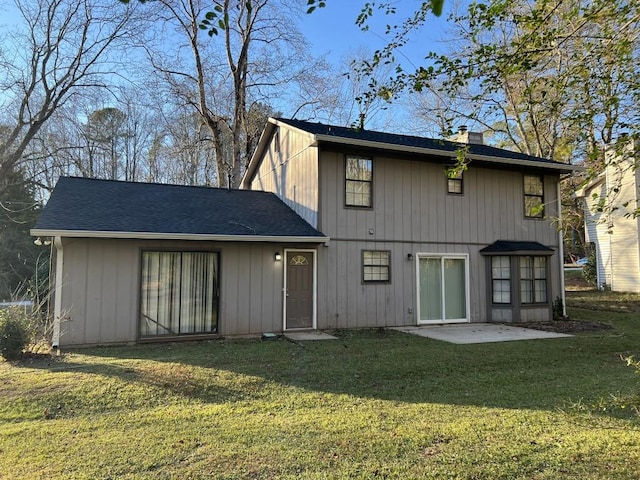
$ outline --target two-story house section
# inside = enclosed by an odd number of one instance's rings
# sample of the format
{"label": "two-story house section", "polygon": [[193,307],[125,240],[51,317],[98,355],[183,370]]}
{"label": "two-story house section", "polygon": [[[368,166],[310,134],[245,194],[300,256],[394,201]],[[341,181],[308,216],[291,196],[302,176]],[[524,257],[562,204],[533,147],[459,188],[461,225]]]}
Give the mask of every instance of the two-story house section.
{"label": "two-story house section", "polygon": [[586,241],[593,244],[595,250],[598,288],[616,291],[640,293],[640,218],[636,213],[640,207],[640,170],[637,165],[640,142],[629,138],[621,143],[621,147],[609,146],[606,150],[606,169],[576,192],[577,197],[584,198],[585,232]]}
{"label": "two-story house section", "polygon": [[[315,282],[316,328],[382,327],[457,322],[494,322],[546,321],[551,318],[554,299],[564,297],[561,236],[557,227],[560,218],[559,179],[578,167],[483,145],[481,134],[461,130],[461,142],[393,134],[286,119],[269,119],[243,181],[243,189],[271,191],[330,240],[307,253],[306,249],[286,251],[283,288],[284,330],[313,326],[294,324],[287,316],[288,296],[300,281]],[[309,271],[310,279],[287,278],[286,272],[309,253],[316,272]],[[467,168],[459,175],[447,175],[447,169],[455,164],[462,148],[465,152]]]}

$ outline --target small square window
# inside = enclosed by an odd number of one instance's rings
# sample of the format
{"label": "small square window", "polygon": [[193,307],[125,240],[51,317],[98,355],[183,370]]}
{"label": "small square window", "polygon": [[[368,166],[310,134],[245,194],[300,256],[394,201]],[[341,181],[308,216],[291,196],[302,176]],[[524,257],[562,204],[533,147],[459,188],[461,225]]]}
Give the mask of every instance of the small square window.
{"label": "small square window", "polygon": [[463,195],[463,172],[459,172],[455,173],[448,174],[447,179],[447,193],[452,194]]}
{"label": "small square window", "polygon": [[364,283],[382,283],[390,281],[390,251],[368,251],[364,250],[362,256],[362,278]]}

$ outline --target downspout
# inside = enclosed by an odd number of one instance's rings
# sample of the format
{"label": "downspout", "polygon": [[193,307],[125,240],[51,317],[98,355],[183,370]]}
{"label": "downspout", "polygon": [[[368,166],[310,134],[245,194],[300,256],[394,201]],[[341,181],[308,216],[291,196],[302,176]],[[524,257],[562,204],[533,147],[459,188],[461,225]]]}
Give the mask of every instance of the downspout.
{"label": "downspout", "polygon": [[564,318],[567,316],[566,303],[564,261],[564,252],[563,233],[562,216],[561,193],[560,178],[557,184],[557,202],[558,224],[559,250],[560,276],[561,298],[562,302],[563,314]]}
{"label": "downspout", "polygon": [[63,268],[63,246],[61,237],[57,236],[54,239],[54,244],[56,248],[56,271],[54,281],[54,315],[53,324],[52,345],[53,349],[58,349],[60,340],[60,326],[62,314],[62,290]]}

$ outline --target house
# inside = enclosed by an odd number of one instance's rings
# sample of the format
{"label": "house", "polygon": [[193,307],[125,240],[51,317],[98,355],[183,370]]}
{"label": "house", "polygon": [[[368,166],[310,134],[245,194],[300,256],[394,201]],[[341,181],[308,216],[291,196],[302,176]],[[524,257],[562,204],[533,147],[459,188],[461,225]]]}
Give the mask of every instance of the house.
{"label": "house", "polygon": [[[457,322],[519,322],[551,319],[554,299],[563,298],[562,243],[558,229],[560,176],[576,170],[573,166],[483,145],[481,135],[463,131],[464,143],[333,126],[288,119],[269,119],[243,180],[242,191],[68,178],[59,181],[32,234],[53,237],[56,250],[55,297],[56,341],[61,345],[143,341],[280,332],[294,330],[397,326]],[[463,152],[468,167],[460,174],[445,173]]]}
{"label": "house", "polygon": [[640,145],[638,141],[622,142],[622,151],[617,151],[613,146],[605,151],[606,165],[604,171],[576,192],[576,196],[584,198],[585,239],[594,245],[596,259],[597,283],[599,289],[610,289],[615,291],[640,293],[640,218],[637,214],[640,204],[640,172],[637,168],[636,161]]}

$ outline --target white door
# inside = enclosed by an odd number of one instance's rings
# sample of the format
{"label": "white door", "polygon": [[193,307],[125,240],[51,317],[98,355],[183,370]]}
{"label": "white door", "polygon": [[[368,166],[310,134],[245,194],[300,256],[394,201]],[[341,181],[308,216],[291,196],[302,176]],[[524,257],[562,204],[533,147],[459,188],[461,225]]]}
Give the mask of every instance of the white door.
{"label": "white door", "polygon": [[468,322],[468,258],[464,255],[442,255],[418,254],[417,274],[418,278],[418,324]]}

